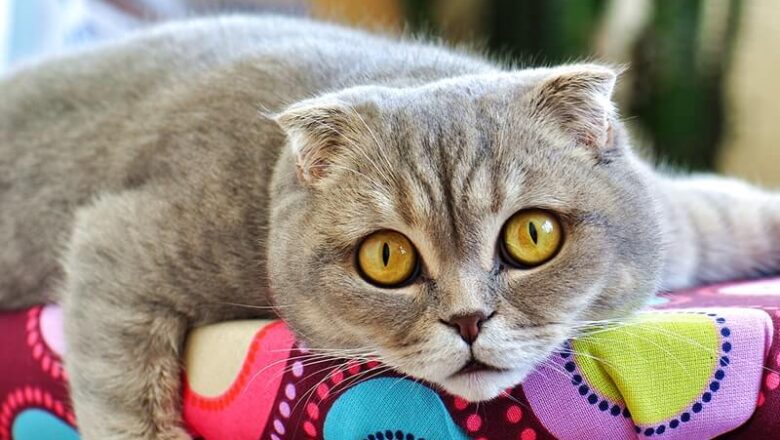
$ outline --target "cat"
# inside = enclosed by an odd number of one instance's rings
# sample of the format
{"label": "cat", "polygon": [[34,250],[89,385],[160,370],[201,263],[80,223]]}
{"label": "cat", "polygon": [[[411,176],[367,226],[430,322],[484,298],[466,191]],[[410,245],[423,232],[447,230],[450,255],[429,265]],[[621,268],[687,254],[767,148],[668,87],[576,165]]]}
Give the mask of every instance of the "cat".
{"label": "cat", "polygon": [[188,329],[222,320],[281,316],[308,346],[376,357],[396,370],[473,401],[487,400],[522,381],[536,365],[589,322],[618,319],[638,309],[658,290],[777,273],[780,268],[780,196],[734,180],[708,176],[670,176],[655,171],[634,153],[611,99],[618,72],[608,66],[583,64],[517,69],[441,45],[383,36],[302,19],[234,16],[167,24],[123,39],[17,69],[0,81],[0,303],[7,310],[55,300],[63,304],[67,345],[66,361],[78,424],[84,439],[187,439],[180,417],[180,355]]}

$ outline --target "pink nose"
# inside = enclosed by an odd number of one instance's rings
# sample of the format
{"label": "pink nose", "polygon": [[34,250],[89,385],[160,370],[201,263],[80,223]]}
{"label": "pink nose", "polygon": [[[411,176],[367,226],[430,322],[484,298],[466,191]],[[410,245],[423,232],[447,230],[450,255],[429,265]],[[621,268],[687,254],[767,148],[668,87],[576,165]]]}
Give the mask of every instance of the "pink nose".
{"label": "pink nose", "polygon": [[458,330],[459,333],[463,340],[469,344],[471,344],[478,338],[482,323],[489,318],[482,312],[474,312],[450,317],[448,321],[443,321],[448,325]]}

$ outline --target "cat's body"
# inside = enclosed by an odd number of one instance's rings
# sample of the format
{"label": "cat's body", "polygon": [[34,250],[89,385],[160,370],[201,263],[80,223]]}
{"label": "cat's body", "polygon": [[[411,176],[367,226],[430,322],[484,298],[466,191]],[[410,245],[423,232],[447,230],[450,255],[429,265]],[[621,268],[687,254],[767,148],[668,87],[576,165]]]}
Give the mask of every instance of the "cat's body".
{"label": "cat's body", "polygon": [[[79,424],[85,439],[183,438],[178,411],[178,357],[186,331],[193,326],[246,316],[270,316],[270,297],[297,332],[315,346],[365,350],[403,371],[474,399],[489,398],[518,381],[584,320],[613,319],[639,307],[655,289],[776,272],[780,269],[780,203],[778,197],[736,182],[710,178],[672,179],[656,175],[631,153],[608,100],[616,75],[607,69],[590,65],[511,72],[486,61],[429,45],[394,41],[328,25],[280,18],[232,18],[171,25],[128,40],[22,69],[0,83],[0,305],[13,308],[58,298],[64,303],[71,383]],[[513,212],[540,207],[560,217],[566,237],[557,257],[531,270],[508,269],[496,255],[496,239]],[[379,229],[400,230],[414,243],[422,260],[419,278],[401,288],[383,289],[364,281],[355,269],[355,250],[362,238]],[[449,319],[474,312],[483,313],[477,341],[460,340]],[[455,374],[473,356],[504,371],[486,371],[480,377]]]}
{"label": "cat's body", "polygon": [[[31,304],[45,299],[37,296],[58,277],[57,255],[69,238],[76,208],[92,204],[96,196],[136,188],[156,179],[201,179],[200,175],[214,172],[203,164],[217,167],[215,178],[231,181],[223,184],[251,187],[252,195],[240,206],[263,213],[253,220],[261,230],[266,227],[266,186],[283,142],[283,135],[266,114],[318,93],[366,83],[417,84],[451,75],[494,69],[487,64],[426,47],[392,53],[393,43],[361,33],[315,23],[274,17],[209,20],[171,25],[126,41],[35,65],[4,80],[0,105],[0,184],[3,213],[0,239],[14,250],[0,253],[3,274],[0,292],[5,304]],[[232,162],[238,162],[258,170],[251,183],[235,178]],[[389,59],[379,65],[369,56],[378,52]],[[213,192],[225,198],[222,186]],[[256,289],[257,278],[252,276],[252,290]]]}

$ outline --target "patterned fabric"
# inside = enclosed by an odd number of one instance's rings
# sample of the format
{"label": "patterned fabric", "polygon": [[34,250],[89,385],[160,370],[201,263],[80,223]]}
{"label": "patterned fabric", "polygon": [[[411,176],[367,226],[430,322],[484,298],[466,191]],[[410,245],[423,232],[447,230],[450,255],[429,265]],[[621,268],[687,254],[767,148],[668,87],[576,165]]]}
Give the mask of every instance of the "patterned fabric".
{"label": "patterned fabric", "polygon": [[61,313],[57,306],[43,306],[21,312],[0,314],[0,390],[0,439],[32,440],[43,439],[73,440],[78,438],[75,429],[75,419],[69,403],[66,384],[67,376],[62,367],[61,358],[64,348]]}
{"label": "patterned fabric", "polygon": [[[603,327],[565,345],[522,384],[493,401],[473,404],[398,374],[369,359],[363,361],[309,360],[307,349],[296,342],[282,322],[247,321],[219,324],[194,331],[188,342],[184,380],[184,416],[192,433],[207,439],[326,439],[330,440],[509,439],[623,439],[656,437],[671,439],[713,438],[742,439],[777,438],[780,427],[780,374],[780,354],[775,333],[780,326],[780,279],[708,287],[657,296],[651,310],[619,325]],[[67,399],[65,383],[67,377],[59,361],[63,348],[60,311],[56,306],[45,306],[0,316],[0,439],[77,439],[73,414]]]}

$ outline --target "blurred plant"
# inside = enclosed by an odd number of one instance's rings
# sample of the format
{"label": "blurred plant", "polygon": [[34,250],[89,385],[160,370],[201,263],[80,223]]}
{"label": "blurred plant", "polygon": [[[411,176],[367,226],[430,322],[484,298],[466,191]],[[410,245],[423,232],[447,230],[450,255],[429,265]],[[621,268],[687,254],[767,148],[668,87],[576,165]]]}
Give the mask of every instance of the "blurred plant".
{"label": "blurred plant", "polygon": [[[636,115],[642,126],[650,133],[654,146],[663,158],[674,164],[686,165],[692,169],[710,170],[714,167],[721,139],[725,131],[724,78],[731,56],[740,8],[740,1],[686,0],[673,2],[657,1],[653,19],[635,45],[631,62],[635,70],[633,99],[627,110],[631,115]],[[717,4],[725,9],[715,11],[710,8]]]}
{"label": "blurred plant", "polygon": [[[448,36],[472,34],[485,40],[492,52],[522,64],[551,64],[586,59],[595,59],[629,65],[630,70],[624,78],[619,99],[632,128],[639,131],[639,138],[649,142],[660,159],[673,165],[698,170],[709,170],[714,167],[718,147],[725,129],[723,78],[729,64],[741,6],[740,0],[544,0],[403,0],[411,28]],[[480,21],[452,20],[452,14],[441,13],[463,3],[470,3],[470,8],[460,8],[464,14],[479,15]],[[452,28],[453,24],[471,23],[472,32]]]}

